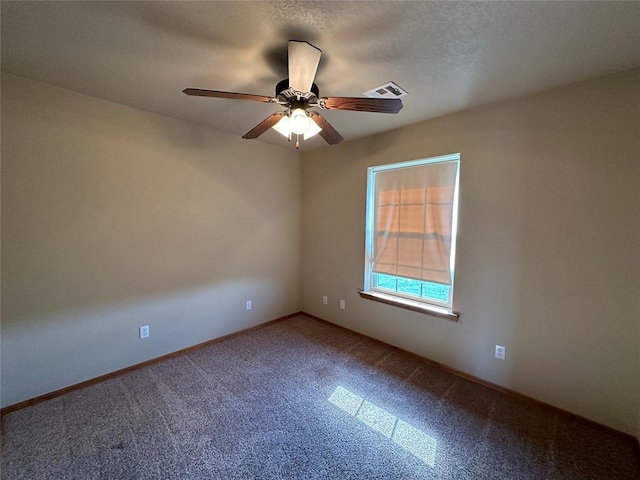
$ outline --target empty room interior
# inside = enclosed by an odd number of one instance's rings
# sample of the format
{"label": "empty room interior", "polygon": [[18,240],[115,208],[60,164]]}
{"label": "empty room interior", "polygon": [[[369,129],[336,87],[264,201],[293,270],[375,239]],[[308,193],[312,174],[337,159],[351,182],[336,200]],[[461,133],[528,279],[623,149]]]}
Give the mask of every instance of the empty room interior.
{"label": "empty room interior", "polygon": [[234,478],[640,479],[640,6],[640,2],[61,2],[1,1],[1,335],[2,479],[149,479]]}

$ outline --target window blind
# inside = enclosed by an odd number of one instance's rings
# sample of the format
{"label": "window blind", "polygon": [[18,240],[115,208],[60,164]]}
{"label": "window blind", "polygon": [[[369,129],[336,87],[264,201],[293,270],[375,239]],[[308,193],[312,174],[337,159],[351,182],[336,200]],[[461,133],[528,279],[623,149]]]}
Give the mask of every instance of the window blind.
{"label": "window blind", "polygon": [[447,285],[453,284],[450,266],[454,199],[458,165],[458,161],[446,161],[390,170],[379,171],[375,173],[375,204],[373,258],[372,272],[386,274]]}

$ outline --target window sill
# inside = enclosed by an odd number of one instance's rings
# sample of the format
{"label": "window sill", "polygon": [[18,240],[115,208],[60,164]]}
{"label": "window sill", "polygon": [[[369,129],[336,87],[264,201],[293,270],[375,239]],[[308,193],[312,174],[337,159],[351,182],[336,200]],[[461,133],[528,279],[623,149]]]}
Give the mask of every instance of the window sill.
{"label": "window sill", "polygon": [[451,321],[457,322],[460,316],[459,312],[451,311],[445,308],[442,308],[403,298],[378,292],[358,290],[360,297],[398,307],[444,319]]}

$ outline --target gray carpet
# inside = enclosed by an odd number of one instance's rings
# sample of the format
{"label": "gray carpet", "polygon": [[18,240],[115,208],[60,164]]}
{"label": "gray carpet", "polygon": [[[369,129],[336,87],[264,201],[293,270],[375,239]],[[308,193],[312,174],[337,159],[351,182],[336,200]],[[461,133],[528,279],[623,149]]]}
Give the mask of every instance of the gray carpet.
{"label": "gray carpet", "polygon": [[300,315],[213,345],[7,415],[2,422],[2,479],[336,479],[632,479],[638,477],[638,467],[631,447],[620,439],[532,404],[464,380],[394,349],[333,326]]}

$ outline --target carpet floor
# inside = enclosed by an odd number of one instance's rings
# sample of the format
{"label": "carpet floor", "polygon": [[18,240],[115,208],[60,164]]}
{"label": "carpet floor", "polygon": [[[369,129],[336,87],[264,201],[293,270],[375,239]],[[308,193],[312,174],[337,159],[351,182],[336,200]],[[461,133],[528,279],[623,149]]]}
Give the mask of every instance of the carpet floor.
{"label": "carpet floor", "polygon": [[212,345],[6,415],[2,422],[2,479],[453,479],[638,479],[639,468],[632,447],[619,438],[532,403],[465,380],[400,351],[331,325],[301,315],[242,334]]}

